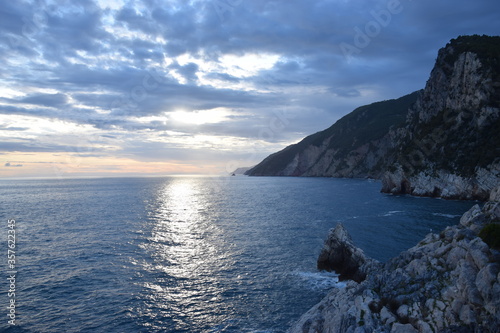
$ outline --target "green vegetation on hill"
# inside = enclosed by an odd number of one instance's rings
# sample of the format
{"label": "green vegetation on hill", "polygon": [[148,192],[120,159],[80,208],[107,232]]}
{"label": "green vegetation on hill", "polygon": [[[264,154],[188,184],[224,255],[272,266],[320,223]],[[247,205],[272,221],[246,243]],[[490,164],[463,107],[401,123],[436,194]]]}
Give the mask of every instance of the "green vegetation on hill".
{"label": "green vegetation on hill", "polygon": [[454,63],[458,57],[462,53],[469,52],[473,52],[478,55],[481,60],[486,59],[498,59],[500,52],[500,36],[474,35],[468,36],[460,36],[455,39],[452,39],[446,46],[447,48],[451,46],[454,50],[453,54],[456,58],[447,58],[447,60],[453,60],[449,63]]}
{"label": "green vegetation on hill", "polygon": [[487,225],[480,231],[479,235],[485,243],[487,243],[491,248],[500,249],[500,225],[496,223],[492,223]]}
{"label": "green vegetation on hill", "polygon": [[392,128],[397,128],[403,126],[410,106],[415,103],[419,92],[415,92],[398,99],[383,101],[360,107],[342,118],[326,130],[321,131],[307,137],[298,143],[287,147],[276,153],[271,155],[259,164],[250,170],[247,174],[252,175],[279,175],[293,160],[296,155],[308,147],[313,146],[319,147],[329,138],[331,138],[328,148],[339,151],[340,156],[344,157],[351,151],[363,145],[382,138]]}
{"label": "green vegetation on hill", "polygon": [[397,99],[378,102],[358,108],[351,113],[342,118],[335,124],[327,130],[327,135],[332,137],[329,147],[341,150],[350,151],[385,136],[391,128],[398,128],[404,125],[409,108],[414,104],[418,96],[419,92],[415,92]]}
{"label": "green vegetation on hill", "polygon": [[446,46],[447,48],[451,47],[454,51],[446,55],[444,59],[445,62],[452,67],[455,62],[458,58],[460,54],[467,52],[472,52],[476,54],[482,63],[484,67],[490,68],[493,72],[493,79],[496,79],[500,77],[500,36],[474,35],[468,36],[460,36],[455,39],[452,39]]}

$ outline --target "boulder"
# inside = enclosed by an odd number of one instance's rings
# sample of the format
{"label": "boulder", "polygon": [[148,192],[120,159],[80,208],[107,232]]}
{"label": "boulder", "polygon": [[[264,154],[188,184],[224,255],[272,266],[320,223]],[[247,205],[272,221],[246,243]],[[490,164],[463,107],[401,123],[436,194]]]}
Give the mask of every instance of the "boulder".
{"label": "boulder", "polygon": [[365,279],[367,271],[363,268],[369,266],[368,263],[374,260],[367,258],[362,250],[354,245],[352,239],[345,228],[341,223],[338,223],[335,228],[331,229],[322,249],[317,262],[317,267],[321,270],[334,271],[339,274],[339,281],[352,280],[359,283]]}
{"label": "boulder", "polygon": [[389,332],[394,333],[418,333],[418,331],[410,324],[405,324],[395,323],[392,327],[391,331]]}
{"label": "boulder", "polygon": [[500,186],[495,188],[490,192],[490,196],[489,201],[494,202],[500,202]]}

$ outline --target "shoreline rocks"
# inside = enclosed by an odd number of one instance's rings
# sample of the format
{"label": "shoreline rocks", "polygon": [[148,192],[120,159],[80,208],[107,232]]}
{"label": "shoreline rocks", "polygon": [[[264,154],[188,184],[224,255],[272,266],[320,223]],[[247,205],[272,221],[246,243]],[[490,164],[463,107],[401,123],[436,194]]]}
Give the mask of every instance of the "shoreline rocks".
{"label": "shoreline rocks", "polygon": [[355,246],[349,234],[342,224],[338,223],[335,228],[331,229],[322,249],[317,261],[317,268],[320,270],[334,271],[339,274],[339,281],[352,280],[359,283],[365,280],[368,271],[374,266],[381,265],[375,260],[367,257],[361,249]]}
{"label": "shoreline rocks", "polygon": [[400,194],[408,194],[416,196],[439,197],[445,199],[474,200],[487,201],[490,195],[491,191],[500,185],[500,165],[496,165],[490,169],[486,169],[478,168],[474,177],[465,177],[452,173],[443,170],[431,176],[423,172],[421,172],[413,176],[407,176],[400,168],[393,172],[386,172],[382,178],[382,187],[381,192],[385,193]]}
{"label": "shoreline rocks", "polygon": [[358,281],[348,280],[344,288],[335,288],[319,303],[302,316],[288,333],[306,333],[337,332],[341,333],[382,332],[497,332],[500,325],[500,251],[490,248],[478,235],[485,226],[500,223],[500,186],[491,192],[490,201],[482,207],[476,205],[463,215],[458,225],[448,227],[438,234],[428,234],[420,243],[384,264],[379,263],[365,256],[360,249],[356,249],[344,228],[340,225],[331,231],[320,256],[321,262],[336,256],[330,253],[336,249],[349,249],[337,255],[336,262],[341,262],[342,253],[347,254],[346,261],[359,272],[366,274],[365,278]]}

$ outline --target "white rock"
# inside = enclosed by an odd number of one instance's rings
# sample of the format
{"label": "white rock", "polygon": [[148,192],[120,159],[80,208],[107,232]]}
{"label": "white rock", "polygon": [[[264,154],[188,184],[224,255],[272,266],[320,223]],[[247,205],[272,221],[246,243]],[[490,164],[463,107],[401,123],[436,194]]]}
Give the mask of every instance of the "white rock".
{"label": "white rock", "polygon": [[397,315],[401,318],[409,318],[409,306],[405,304],[402,304],[397,310]]}
{"label": "white rock", "polygon": [[382,323],[385,324],[389,325],[394,322],[396,321],[396,317],[394,316],[392,312],[389,311],[386,307],[382,307],[380,314]]}
{"label": "white rock", "polygon": [[460,224],[466,227],[469,226],[473,219],[478,216],[482,214],[481,208],[476,204],[468,211],[462,216],[460,220]]}
{"label": "white rock", "polygon": [[438,300],[436,302],[436,306],[439,310],[443,311],[446,307],[446,306],[442,301]]}
{"label": "white rock", "polygon": [[395,323],[392,327],[391,331],[389,332],[394,333],[418,333],[418,331],[410,324],[405,324]]}
{"label": "white rock", "polygon": [[475,314],[474,313],[469,305],[464,305],[461,310],[460,315],[460,320],[466,324],[470,324],[476,322]]}

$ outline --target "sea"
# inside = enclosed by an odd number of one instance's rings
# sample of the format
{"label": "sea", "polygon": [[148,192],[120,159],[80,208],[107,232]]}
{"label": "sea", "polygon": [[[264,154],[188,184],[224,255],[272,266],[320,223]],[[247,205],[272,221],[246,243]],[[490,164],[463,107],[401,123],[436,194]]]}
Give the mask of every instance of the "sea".
{"label": "sea", "polygon": [[316,260],[329,230],[339,223],[344,225],[357,245],[369,256],[384,262],[415,245],[429,232],[439,232],[447,226],[458,223],[461,215],[476,203],[380,194],[381,185],[378,181],[350,179],[270,177],[184,177],[0,180],[1,259],[0,332],[191,332],[227,332],[282,333],[331,289],[344,287],[334,272],[319,272],[316,267]]}

